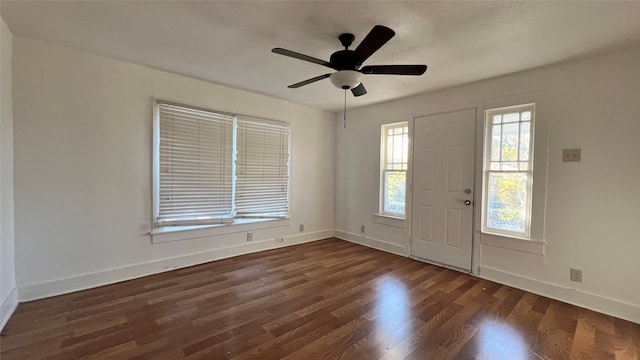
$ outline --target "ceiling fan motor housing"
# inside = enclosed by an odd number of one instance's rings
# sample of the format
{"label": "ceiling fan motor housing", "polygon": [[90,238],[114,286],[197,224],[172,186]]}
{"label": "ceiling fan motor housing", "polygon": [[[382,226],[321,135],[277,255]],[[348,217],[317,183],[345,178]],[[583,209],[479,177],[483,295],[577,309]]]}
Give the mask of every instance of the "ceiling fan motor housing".
{"label": "ceiling fan motor housing", "polygon": [[342,50],[333,53],[330,58],[330,62],[333,67],[337,70],[356,70],[359,65],[361,65],[361,62],[355,52],[351,50]]}

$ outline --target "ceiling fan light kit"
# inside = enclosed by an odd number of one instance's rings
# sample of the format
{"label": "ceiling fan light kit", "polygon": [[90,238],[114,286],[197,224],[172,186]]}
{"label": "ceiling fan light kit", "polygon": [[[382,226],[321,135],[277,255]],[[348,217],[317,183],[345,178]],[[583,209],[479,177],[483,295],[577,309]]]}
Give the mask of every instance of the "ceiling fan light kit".
{"label": "ceiling fan light kit", "polygon": [[338,38],[345,49],[337,51],[332,54],[329,62],[313,57],[282,48],[273,48],[272,52],[282,55],[317,64],[336,70],[336,72],[322,75],[287,86],[291,88],[296,88],[310,84],[323,79],[329,78],[333,85],[341,89],[350,90],[354,96],[361,96],[367,93],[361,79],[362,75],[411,75],[416,76],[424,74],[427,69],[427,65],[372,65],[361,67],[364,62],[394,36],[395,32],[390,28],[380,25],[375,25],[355,50],[348,50],[355,38],[353,34],[347,33],[341,34]]}
{"label": "ceiling fan light kit", "polygon": [[346,90],[354,88],[361,83],[361,73],[357,71],[351,70],[340,70],[330,75],[330,80],[332,84],[338,88]]}

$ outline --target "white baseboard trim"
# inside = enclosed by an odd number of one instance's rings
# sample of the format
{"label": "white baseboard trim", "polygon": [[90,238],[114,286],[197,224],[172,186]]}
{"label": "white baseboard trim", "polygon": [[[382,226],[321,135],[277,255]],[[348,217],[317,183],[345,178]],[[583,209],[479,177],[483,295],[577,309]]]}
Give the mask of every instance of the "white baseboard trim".
{"label": "white baseboard trim", "polygon": [[380,250],[392,253],[398,255],[406,257],[409,255],[407,250],[404,246],[388,242],[375,238],[340,230],[335,230],[335,237],[344,240],[358,244],[374,248]]}
{"label": "white baseboard trim", "polygon": [[334,231],[330,229],[284,237],[284,242],[280,243],[273,239],[251,242],[178,257],[157,260],[139,264],[69,277],[41,283],[19,286],[19,298],[21,302],[34,300],[73,292],[133,279],[168,271],[246,254],[310,242],[333,237]]}
{"label": "white baseboard trim", "polygon": [[17,307],[18,305],[18,288],[13,288],[11,292],[7,295],[5,299],[3,299],[0,305],[0,330],[2,330]]}
{"label": "white baseboard trim", "polygon": [[538,280],[510,272],[481,265],[480,270],[479,277],[548,297],[578,306],[613,316],[637,323],[640,323],[640,305],[588,292]]}

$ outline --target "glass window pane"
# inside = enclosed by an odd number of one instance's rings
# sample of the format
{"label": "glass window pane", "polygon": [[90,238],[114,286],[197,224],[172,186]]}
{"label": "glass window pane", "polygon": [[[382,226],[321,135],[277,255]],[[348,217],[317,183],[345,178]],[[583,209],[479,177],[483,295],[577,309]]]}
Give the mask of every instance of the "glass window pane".
{"label": "glass window pane", "polygon": [[501,162],[502,166],[501,170],[508,171],[518,171],[518,163],[516,162]]}
{"label": "glass window pane", "polygon": [[520,136],[520,160],[529,161],[529,154],[530,132],[530,122],[521,123]]}
{"label": "glass window pane", "polygon": [[494,173],[490,173],[488,181],[488,205],[486,221],[487,228],[513,232],[525,233],[525,226],[527,203],[527,174],[521,173],[510,174]]}
{"label": "glass window pane", "polygon": [[520,162],[519,165],[519,170],[528,170],[528,163],[526,162]]}
{"label": "glass window pane", "polygon": [[384,212],[401,214],[405,214],[405,196],[406,176],[406,172],[402,171],[385,171],[384,188]]}
{"label": "glass window pane", "polygon": [[500,163],[498,162],[491,162],[490,165],[490,170],[500,170]]}
{"label": "glass window pane", "polygon": [[502,116],[500,115],[494,115],[492,121],[493,124],[497,124],[501,123],[502,120]]}
{"label": "glass window pane", "polygon": [[503,121],[504,123],[517,122],[519,121],[519,113],[509,113],[503,115]]}
{"label": "glass window pane", "polygon": [[393,149],[393,162],[396,163],[401,163],[402,161],[403,150],[402,135],[396,135],[398,136],[394,136]]}
{"label": "glass window pane", "polygon": [[510,123],[502,125],[502,148],[501,161],[517,161],[518,157],[519,123]]}
{"label": "glass window pane", "polygon": [[388,136],[387,139],[386,150],[385,148],[386,154],[386,168],[389,168],[389,164],[393,162],[393,155],[394,137],[392,136]]}
{"label": "glass window pane", "polygon": [[531,117],[531,113],[530,111],[526,111],[521,113],[521,120],[524,121],[530,121]]}
{"label": "glass window pane", "polygon": [[500,159],[500,144],[501,126],[497,125],[499,126],[493,126],[492,130],[491,147],[491,161],[499,161]]}
{"label": "glass window pane", "polygon": [[387,131],[387,135],[391,136],[392,134],[393,136],[393,129],[388,129]]}
{"label": "glass window pane", "polygon": [[401,128],[394,128],[393,130],[394,134],[402,134],[403,129]]}

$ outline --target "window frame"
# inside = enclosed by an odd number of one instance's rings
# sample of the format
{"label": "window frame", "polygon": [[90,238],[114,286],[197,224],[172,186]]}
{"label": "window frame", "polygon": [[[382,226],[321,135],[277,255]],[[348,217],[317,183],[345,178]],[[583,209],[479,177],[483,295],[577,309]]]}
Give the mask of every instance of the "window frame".
{"label": "window frame", "polygon": [[[282,226],[283,221],[288,223],[291,205],[291,144],[292,144],[290,123],[281,121],[229,113],[192,105],[153,97],[152,102],[153,129],[152,150],[152,229],[151,235],[162,234],[168,232],[180,232],[220,226],[239,226],[243,227],[250,226],[253,230],[258,225],[250,225],[255,223],[274,222],[274,224],[265,227]],[[170,223],[162,224],[157,222],[160,205],[160,137],[161,133],[160,122],[160,104],[166,104],[201,111],[209,112],[216,115],[233,117],[232,134],[232,154],[230,159],[232,167],[232,212],[230,218],[214,219],[210,222],[196,220],[184,223]],[[237,145],[238,118],[250,119],[252,121],[259,121],[279,125],[287,128],[286,133],[288,154],[287,165],[287,179],[286,214],[275,216],[254,217],[250,218],[236,216],[236,184],[237,176],[236,171],[237,163]]]}
{"label": "window frame", "polygon": [[[536,115],[536,102],[486,109],[484,112],[485,116],[484,127],[485,132],[483,148],[482,206],[481,215],[481,229],[482,233],[527,240],[531,240],[533,208],[534,172],[534,166]],[[494,126],[492,119],[494,115],[502,115],[515,112],[521,113],[529,110],[531,114],[529,133],[529,142],[527,166],[527,170],[490,170],[493,128]],[[489,178],[492,173],[522,173],[526,174],[526,201],[523,232],[511,231],[494,228],[489,227],[487,223],[489,210]],[[521,123],[523,122],[519,119],[516,123]],[[520,153],[518,153],[518,159],[520,159]]]}
{"label": "window frame", "polygon": [[[407,211],[407,181],[409,162],[409,149],[410,137],[409,122],[406,121],[384,124],[381,125],[380,159],[380,166],[379,207],[379,216],[401,219],[405,219]],[[402,172],[405,176],[405,199],[404,201],[405,209],[404,213],[385,211],[387,193],[386,192],[386,176],[388,172]],[[406,154],[405,161],[399,164],[404,164],[404,169],[387,169],[387,160],[388,156],[387,152],[388,146],[388,142],[387,129],[406,128],[407,142],[403,145],[407,148],[403,150]],[[402,135],[405,134],[403,129]]]}

